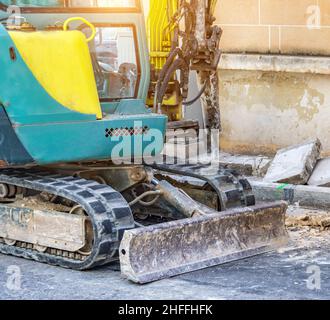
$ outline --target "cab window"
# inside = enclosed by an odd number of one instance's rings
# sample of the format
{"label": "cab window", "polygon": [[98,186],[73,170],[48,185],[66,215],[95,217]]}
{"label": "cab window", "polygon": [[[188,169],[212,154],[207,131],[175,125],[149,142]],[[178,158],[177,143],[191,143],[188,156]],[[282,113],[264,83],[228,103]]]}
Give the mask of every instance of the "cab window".
{"label": "cab window", "polygon": [[[113,99],[134,98],[138,80],[138,67],[134,32],[132,27],[97,27],[97,33],[93,41],[89,42],[89,46],[99,95],[101,99]],[[81,30],[88,35],[88,29]]]}

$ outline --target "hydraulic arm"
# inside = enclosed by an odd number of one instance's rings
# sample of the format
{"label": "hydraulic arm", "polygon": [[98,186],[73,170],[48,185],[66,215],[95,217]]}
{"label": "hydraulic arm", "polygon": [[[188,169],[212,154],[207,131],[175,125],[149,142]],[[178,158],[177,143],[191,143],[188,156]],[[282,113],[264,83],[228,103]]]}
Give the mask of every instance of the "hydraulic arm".
{"label": "hydraulic arm", "polygon": [[[151,8],[148,23],[148,29],[152,75],[152,80],[149,95],[149,104],[153,105],[154,111],[159,113],[164,112],[173,121],[182,119],[182,105],[189,106],[202,96],[207,115],[207,127],[211,129],[221,129],[217,69],[221,55],[219,47],[222,31],[219,27],[215,25],[214,11],[217,0],[151,0]],[[187,101],[189,88],[189,75],[192,70],[197,72],[201,89],[194,99]]]}

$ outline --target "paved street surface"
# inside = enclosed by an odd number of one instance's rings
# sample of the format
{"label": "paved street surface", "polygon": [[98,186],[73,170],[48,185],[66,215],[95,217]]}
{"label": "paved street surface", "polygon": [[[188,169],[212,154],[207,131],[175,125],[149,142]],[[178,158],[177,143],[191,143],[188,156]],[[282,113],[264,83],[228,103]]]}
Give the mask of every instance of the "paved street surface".
{"label": "paved street surface", "polygon": [[[300,228],[291,228],[291,243],[285,248],[277,252],[207,269],[142,286],[136,285],[121,278],[118,265],[105,267],[89,272],[78,272],[45,265],[12,257],[0,255],[0,299],[145,299],[288,299],[330,299],[330,231],[320,231],[306,227]],[[21,272],[21,281],[14,281],[10,273]]]}

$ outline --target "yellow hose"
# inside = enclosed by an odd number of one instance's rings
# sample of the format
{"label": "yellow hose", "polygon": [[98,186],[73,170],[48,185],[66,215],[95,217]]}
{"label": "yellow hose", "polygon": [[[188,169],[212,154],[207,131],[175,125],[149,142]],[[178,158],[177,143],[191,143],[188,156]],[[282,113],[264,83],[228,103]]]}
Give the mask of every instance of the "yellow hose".
{"label": "yellow hose", "polygon": [[73,17],[68,19],[64,22],[63,29],[65,31],[69,30],[68,29],[69,24],[74,21],[81,21],[91,28],[92,32],[92,35],[85,41],[89,42],[93,40],[96,34],[96,29],[94,25],[92,23],[85,19],[81,17]]}

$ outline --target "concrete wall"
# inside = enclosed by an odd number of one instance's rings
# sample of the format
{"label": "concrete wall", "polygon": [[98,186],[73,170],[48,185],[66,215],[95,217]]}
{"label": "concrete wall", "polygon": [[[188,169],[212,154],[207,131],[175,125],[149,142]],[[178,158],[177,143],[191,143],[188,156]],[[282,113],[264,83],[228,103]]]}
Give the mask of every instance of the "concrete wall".
{"label": "concrete wall", "polygon": [[317,137],[322,141],[324,154],[330,155],[330,57],[330,0],[219,0],[216,14],[218,23],[223,29],[222,49],[226,53],[223,57],[219,71],[221,80],[220,86],[223,132],[221,140],[222,150],[230,152],[256,154],[263,153],[272,154],[279,148]]}
{"label": "concrete wall", "polygon": [[[220,93],[223,130],[221,138],[221,146],[224,151],[237,153],[258,154],[273,154],[278,149],[313,138],[319,138],[323,146],[324,155],[330,155],[330,58],[317,57],[309,61],[307,57],[301,57],[293,56],[289,57],[277,56],[247,55],[240,54],[223,56],[226,60],[231,60],[231,66],[227,68],[226,63],[222,61],[222,67],[219,71],[220,77]],[[286,63],[283,59],[291,61],[295,68],[287,70]],[[267,64],[259,67],[259,60],[268,60]],[[322,63],[328,66],[328,70],[323,70]],[[255,69],[251,65],[250,59],[255,63]],[[272,65],[272,61],[277,60],[276,66]]]}
{"label": "concrete wall", "polygon": [[[220,72],[221,78],[220,90],[221,94],[221,105],[223,129],[221,140],[221,146],[226,151],[237,153],[260,154],[270,154],[275,153],[277,149],[317,137],[322,141],[325,153],[330,154],[330,75],[325,73],[297,72],[283,68],[282,72],[263,70],[259,67],[255,67],[255,70],[246,70],[242,67],[236,70],[223,68]],[[245,56],[245,59],[254,60],[257,65],[259,57]],[[276,65],[283,65],[281,58],[273,57],[273,61],[277,59]],[[318,64],[318,58],[310,62],[310,71],[314,63]],[[294,64],[296,59],[285,57]],[[239,58],[231,63],[239,63]],[[234,60],[232,56],[226,59]],[[298,68],[299,61],[295,63]]]}

